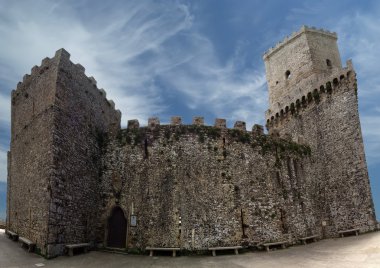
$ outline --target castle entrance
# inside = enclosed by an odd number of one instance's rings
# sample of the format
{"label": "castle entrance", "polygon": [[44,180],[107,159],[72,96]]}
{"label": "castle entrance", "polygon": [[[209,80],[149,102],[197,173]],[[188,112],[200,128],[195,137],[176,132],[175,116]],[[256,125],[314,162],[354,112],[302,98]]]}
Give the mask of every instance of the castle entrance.
{"label": "castle entrance", "polygon": [[125,248],[126,246],[126,237],[127,225],[127,221],[125,218],[123,210],[119,207],[115,207],[112,211],[111,215],[108,219],[108,228],[107,245],[108,247],[121,248]]}

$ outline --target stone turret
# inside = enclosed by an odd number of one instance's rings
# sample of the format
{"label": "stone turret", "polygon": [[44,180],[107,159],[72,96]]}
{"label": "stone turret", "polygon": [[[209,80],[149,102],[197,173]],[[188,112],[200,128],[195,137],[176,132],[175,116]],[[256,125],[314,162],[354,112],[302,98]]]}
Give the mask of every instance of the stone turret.
{"label": "stone turret", "polygon": [[94,228],[90,219],[96,215],[98,202],[99,157],[102,145],[107,137],[113,137],[120,130],[121,112],[114,109],[114,103],[106,99],[104,90],[98,90],[95,78],[85,75],[83,66],[70,62],[70,53],[60,48],[52,59],[45,58],[40,66],[33,66],[30,75],[25,75],[22,82],[18,83],[16,90],[12,91],[12,113],[11,146],[8,156],[8,194],[7,229],[16,231],[19,235],[34,241],[41,254],[52,257],[63,253],[64,244],[82,241],[96,241],[93,232],[89,230]]}
{"label": "stone turret", "polygon": [[285,106],[307,94],[312,88],[334,72],[342,68],[340,56],[337,44],[337,35],[328,31],[303,26],[300,30],[276,45],[275,47],[267,51],[263,56],[265,63],[269,94],[269,110],[273,112]]}
{"label": "stone turret", "polygon": [[358,100],[356,75],[351,61],[347,60],[347,67],[342,67],[341,61],[337,44],[337,34],[304,26],[299,32],[295,33],[264,54],[264,58],[269,91],[269,108],[266,113],[267,127],[271,135],[286,138],[310,146],[312,167],[308,173],[313,179],[311,189],[316,192],[318,207],[309,215],[313,217],[315,228],[321,228],[324,237],[333,237],[339,231],[355,227],[365,231],[374,230],[376,223],[376,219],[372,200],[358,110]]}

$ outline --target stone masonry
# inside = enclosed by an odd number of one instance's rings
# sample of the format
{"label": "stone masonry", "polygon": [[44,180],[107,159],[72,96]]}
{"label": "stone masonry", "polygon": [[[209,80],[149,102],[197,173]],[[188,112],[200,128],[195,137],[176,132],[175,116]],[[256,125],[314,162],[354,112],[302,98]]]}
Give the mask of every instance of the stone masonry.
{"label": "stone masonry", "polygon": [[35,66],[12,93],[12,132],[11,147],[8,156],[8,194],[7,229],[36,242],[38,253],[48,257],[64,254],[64,245],[88,242],[95,247],[116,247],[129,250],[144,250],[146,246],[161,247],[179,247],[183,250],[200,251],[212,246],[253,245],[266,242],[287,241],[291,244],[298,243],[300,237],[318,235],[323,238],[337,237],[340,230],[358,228],[363,232],[375,230],[376,225],[358,113],[356,74],[350,61],[342,68],[335,33],[304,27],[264,54],[269,92],[269,108],[266,114],[268,134],[264,134],[263,126],[255,125],[247,132],[245,122],[237,121],[232,129],[227,128],[225,119],[217,118],[213,126],[205,126],[203,117],[194,117],[191,125],[184,125],[180,116],[172,117],[170,125],[160,125],[160,118],[150,118],[143,128],[137,120],[130,120],[126,129],[120,129],[121,115],[103,89],[98,89],[94,78],[86,76],[84,66],[70,62],[70,55],[63,49],[57,51],[55,57],[43,59],[41,66]]}

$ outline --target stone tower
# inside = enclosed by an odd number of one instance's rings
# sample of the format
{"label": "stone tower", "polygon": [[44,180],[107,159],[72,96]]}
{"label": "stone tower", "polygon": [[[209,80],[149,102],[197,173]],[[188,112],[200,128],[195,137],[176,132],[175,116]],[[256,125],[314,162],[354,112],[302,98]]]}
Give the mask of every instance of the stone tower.
{"label": "stone tower", "polygon": [[326,31],[303,26],[300,31],[287,38],[264,54],[264,58],[269,92],[269,109],[273,111],[289,103],[294,99],[298,99],[307,94],[310,88],[322,81],[333,73],[342,68],[341,61],[337,44],[337,34]]}
{"label": "stone tower", "polygon": [[96,217],[100,199],[97,186],[99,182],[99,158],[101,145],[107,135],[111,136],[119,130],[121,113],[115,110],[113,102],[106,99],[104,91],[97,88],[95,79],[87,77],[82,66],[71,62],[69,53],[63,49],[57,51],[54,58],[45,58],[40,66],[33,66],[30,75],[25,75],[22,81],[12,93],[12,112],[11,147],[8,156],[8,193],[7,228],[35,242],[41,254],[50,257],[63,253],[64,244],[82,241],[94,241],[91,218]]}
{"label": "stone tower", "polygon": [[310,145],[312,152],[311,187],[315,193],[315,200],[314,209],[324,236],[331,236],[340,230],[359,226],[365,230],[371,230],[375,227],[376,219],[372,200],[358,110],[357,85],[356,75],[351,62],[347,60],[347,67],[342,68],[337,42],[337,34],[303,26],[299,32],[295,33],[264,54],[264,58],[269,91],[269,108],[266,113],[267,127],[270,133],[284,137],[291,137],[295,141]]}

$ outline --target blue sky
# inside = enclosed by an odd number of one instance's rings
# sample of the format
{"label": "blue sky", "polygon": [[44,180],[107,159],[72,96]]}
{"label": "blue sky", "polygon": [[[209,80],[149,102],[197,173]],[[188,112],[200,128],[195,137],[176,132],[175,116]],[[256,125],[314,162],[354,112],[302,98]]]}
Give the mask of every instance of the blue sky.
{"label": "blue sky", "polygon": [[343,63],[348,59],[352,59],[358,75],[361,120],[372,187],[378,218],[380,214],[380,107],[380,80],[378,62],[380,58],[380,3],[376,1],[290,1],[220,0],[202,0],[184,1],[178,0],[94,1],[53,1],[45,0],[23,1],[0,1],[0,181],[6,181],[6,152],[9,148],[10,126],[10,93],[25,73],[30,73],[31,66],[38,65],[45,56],[52,57],[57,49],[63,47],[70,52],[72,61],[84,65],[87,75],[96,77],[99,87],[106,89],[108,98],[113,99],[123,114],[122,125],[125,126],[128,119],[138,118],[141,124],[146,124],[148,117],[159,116],[163,123],[168,122],[171,115],[182,115],[186,124],[190,123],[192,116],[203,115],[207,124],[212,124],[216,117],[226,118],[231,126],[235,120],[245,120],[249,129],[255,123],[264,124],[264,114],[268,99],[262,55],[266,50],[303,25],[315,26],[337,32],[339,46]]}

